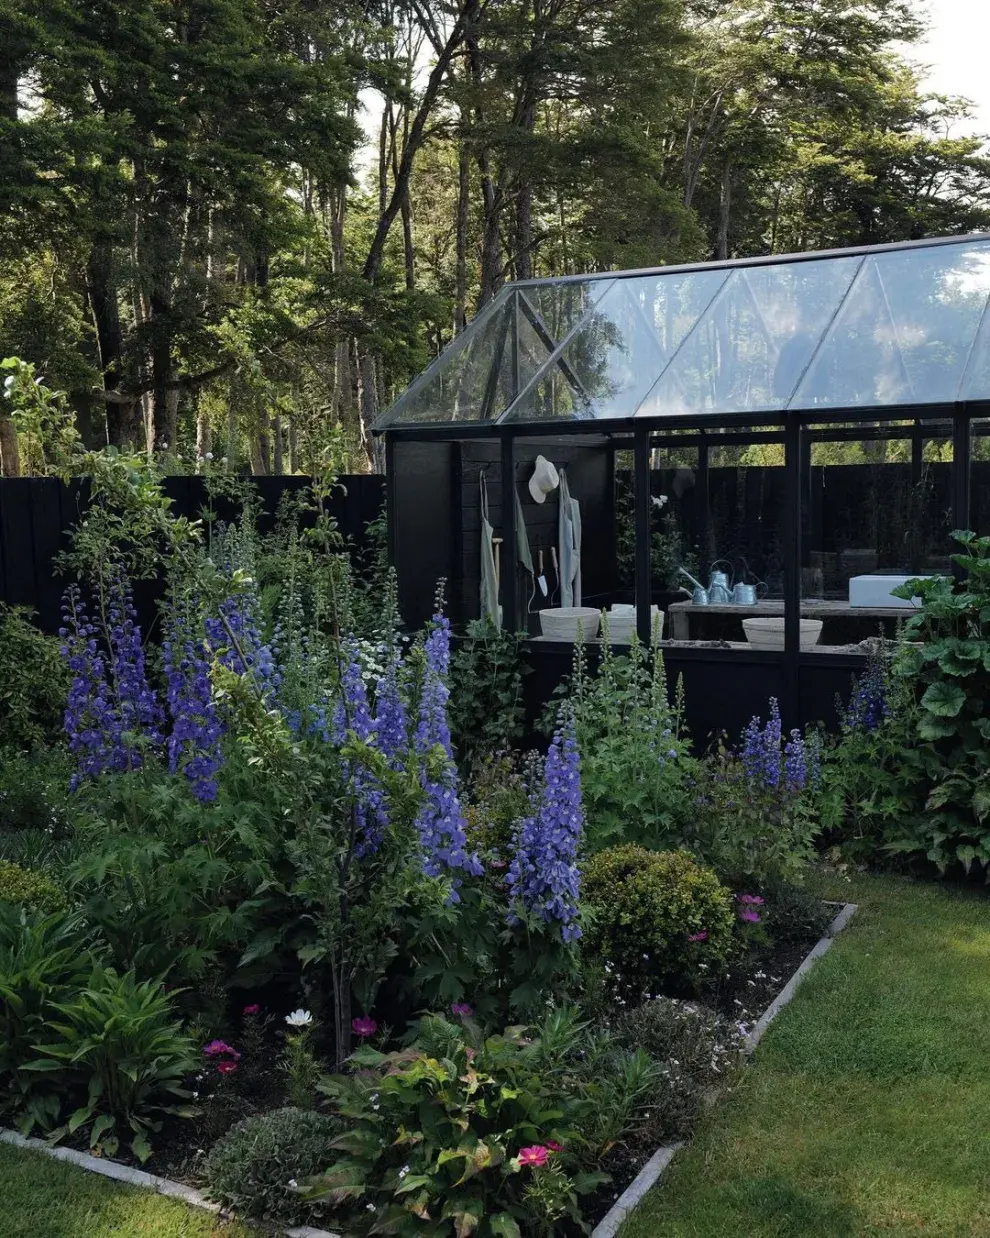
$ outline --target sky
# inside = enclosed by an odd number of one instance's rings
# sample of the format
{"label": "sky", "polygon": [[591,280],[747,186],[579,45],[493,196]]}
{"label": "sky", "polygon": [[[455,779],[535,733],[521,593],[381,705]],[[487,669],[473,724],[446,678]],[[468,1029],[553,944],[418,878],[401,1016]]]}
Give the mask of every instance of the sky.
{"label": "sky", "polygon": [[924,81],[930,89],[939,93],[965,96],[975,104],[976,117],[970,126],[972,131],[990,134],[990,8],[989,0],[928,0],[923,7],[927,10],[931,27],[927,40],[909,53],[913,61],[930,66]]}

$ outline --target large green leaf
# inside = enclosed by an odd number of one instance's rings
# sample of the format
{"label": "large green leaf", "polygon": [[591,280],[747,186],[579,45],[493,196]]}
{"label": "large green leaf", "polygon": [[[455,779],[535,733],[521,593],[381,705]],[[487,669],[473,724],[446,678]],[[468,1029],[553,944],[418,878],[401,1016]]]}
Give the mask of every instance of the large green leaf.
{"label": "large green leaf", "polygon": [[921,704],[928,712],[938,717],[956,717],[962,709],[966,701],[965,691],[956,683],[938,682],[928,686],[922,697]]}
{"label": "large green leaf", "polygon": [[521,1238],[521,1232],[518,1222],[509,1212],[501,1212],[488,1218],[488,1225],[494,1238]]}

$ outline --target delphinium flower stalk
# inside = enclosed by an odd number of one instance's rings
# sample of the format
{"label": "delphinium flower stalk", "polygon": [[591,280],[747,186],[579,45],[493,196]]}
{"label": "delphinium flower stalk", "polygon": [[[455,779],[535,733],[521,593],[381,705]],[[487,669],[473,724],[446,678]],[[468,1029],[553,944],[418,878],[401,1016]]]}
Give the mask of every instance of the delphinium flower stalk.
{"label": "delphinium flower stalk", "polygon": [[208,617],[205,622],[206,634],[210,648],[224,666],[240,675],[250,677],[259,693],[264,696],[273,695],[275,687],[275,669],[271,649],[262,638],[259,617],[260,606],[253,581],[249,578],[231,579],[232,586],[238,584],[220,604],[218,616]]}
{"label": "delphinium flower stalk", "polygon": [[120,759],[125,769],[141,765],[141,751],[127,736],[159,748],[163,740],[164,715],[157,697],[148,683],[140,629],[137,624],[131,588],[122,571],[117,571],[110,578],[107,601],[107,634],[111,657],[110,665],[118,708],[121,731]]}
{"label": "delphinium flower stalk", "polygon": [[[457,771],[453,756],[447,712],[449,693],[445,680],[449,667],[449,621],[440,612],[434,616],[425,645],[425,662],[418,722],[414,737],[414,747],[421,761],[420,778],[425,797],[415,821],[423,851],[423,871],[430,877],[454,875],[450,896],[451,903],[459,901],[458,887],[460,871],[479,876],[483,870],[478,855],[467,850],[466,821],[460,804]],[[443,752],[442,762],[435,759],[438,747]]]}
{"label": "delphinium flower stalk", "polygon": [[[376,736],[355,642],[351,640],[344,642],[339,696],[333,712],[331,739],[339,747],[345,743],[349,734],[365,744],[372,744]],[[351,791],[356,832],[355,854],[360,857],[376,852],[380,846],[383,833],[389,824],[385,794],[378,780],[369,770],[345,760],[344,771]]]}
{"label": "delphinium flower stalk", "polygon": [[[578,914],[580,875],[577,856],[584,825],[578,749],[569,718],[554,735],[545,762],[543,787],[536,798],[532,814],[517,824],[513,860],[508,871],[507,882],[513,896],[528,912],[538,914],[545,922],[559,924],[563,941],[572,941],[581,936]],[[517,922],[518,917],[510,911],[509,923]]]}
{"label": "delphinium flower stalk", "polygon": [[70,748],[76,759],[78,771],[73,775],[71,784],[74,790],[81,778],[97,776],[109,768],[109,757],[117,724],[113,714],[106,672],[106,659],[100,650],[96,627],[87,616],[78,587],[72,586],[67,590],[63,603],[63,625],[58,632],[62,640],[61,653],[72,676],[69,688],[64,720]]}
{"label": "delphinium flower stalk", "polygon": [[407,711],[402,698],[399,676],[401,661],[398,645],[393,645],[384,676],[378,682],[376,694],[374,724],[375,740],[378,748],[388,759],[393,768],[402,768],[404,754],[409,743]]}
{"label": "delphinium flower stalk", "polygon": [[874,653],[870,658],[866,671],[856,683],[849,706],[845,714],[845,725],[850,730],[876,731],[891,714],[888,686],[882,655]]}
{"label": "delphinium flower stalk", "polygon": [[795,793],[804,790],[808,782],[808,766],[806,750],[806,746],[799,730],[795,728],[791,730],[789,738],[784,751],[784,780],[786,789],[790,792]]}
{"label": "delphinium flower stalk", "polygon": [[224,729],[213,696],[210,672],[210,664],[195,605],[181,606],[175,604],[169,617],[163,649],[167,688],[167,703],[172,722],[172,730],[167,743],[170,770],[174,773],[181,771],[190,783],[193,794],[204,804],[214,801],[218,792],[216,776],[222,762],[220,740]]}

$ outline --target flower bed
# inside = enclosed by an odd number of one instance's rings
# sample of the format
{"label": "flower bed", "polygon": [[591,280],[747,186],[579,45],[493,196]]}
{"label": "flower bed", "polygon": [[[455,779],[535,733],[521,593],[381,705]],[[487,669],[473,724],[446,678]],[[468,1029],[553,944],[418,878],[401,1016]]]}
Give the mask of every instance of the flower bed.
{"label": "flower bed", "polygon": [[[660,648],[604,649],[593,676],[578,645],[572,677],[547,712],[546,747],[521,748],[513,637],[478,628],[455,657],[441,604],[424,633],[402,634],[390,580],[355,580],[321,508],[285,513],[271,536],[258,537],[248,495],[235,522],[193,527],[110,492],[76,542],[61,653],[68,671],[65,751],[2,760],[0,782],[18,805],[40,804],[0,832],[0,1027],[4,1123],[204,1186],[249,1215],[325,1223],[357,1233],[385,1224],[397,1233],[569,1233],[606,1206],[661,1141],[687,1133],[701,1104],[730,1080],[748,1030],[827,923],[828,913],[807,888],[833,752],[817,734],[785,733],[774,701],[734,744],[699,757],[684,731],[682,689],[667,685]],[[128,577],[152,570],[169,578],[157,646],[138,630]],[[886,727],[887,680],[874,674],[858,689],[842,743]],[[261,1166],[244,1151],[255,1145],[273,1149]]]}

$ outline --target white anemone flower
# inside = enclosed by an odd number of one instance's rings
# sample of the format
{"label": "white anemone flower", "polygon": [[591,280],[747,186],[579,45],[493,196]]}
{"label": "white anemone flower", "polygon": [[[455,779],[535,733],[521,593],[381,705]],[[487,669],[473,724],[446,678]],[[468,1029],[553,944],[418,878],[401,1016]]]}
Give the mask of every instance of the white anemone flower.
{"label": "white anemone flower", "polygon": [[312,1014],[308,1011],[300,1008],[285,1016],[285,1021],[288,1026],[295,1028],[301,1028],[309,1026],[313,1021]]}

